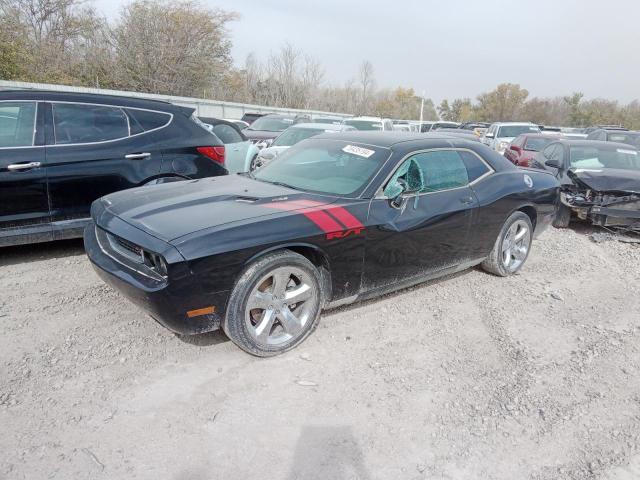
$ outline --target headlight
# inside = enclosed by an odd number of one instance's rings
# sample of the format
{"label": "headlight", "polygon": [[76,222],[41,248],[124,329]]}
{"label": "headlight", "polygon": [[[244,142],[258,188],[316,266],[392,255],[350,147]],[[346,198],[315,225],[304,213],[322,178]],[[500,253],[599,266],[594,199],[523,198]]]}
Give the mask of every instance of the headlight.
{"label": "headlight", "polygon": [[499,143],[499,149],[502,150],[506,150],[507,146],[508,148],[509,143],[504,141]]}
{"label": "headlight", "polygon": [[266,139],[261,141],[256,144],[259,149],[260,147],[260,149],[269,147],[273,141],[273,139]]}

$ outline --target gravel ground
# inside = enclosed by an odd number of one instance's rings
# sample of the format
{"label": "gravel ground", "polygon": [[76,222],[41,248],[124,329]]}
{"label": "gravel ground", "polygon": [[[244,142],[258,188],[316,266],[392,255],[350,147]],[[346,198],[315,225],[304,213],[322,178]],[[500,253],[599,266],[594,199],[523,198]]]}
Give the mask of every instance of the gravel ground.
{"label": "gravel ground", "polygon": [[184,480],[227,479],[534,479],[589,479],[628,480],[640,478],[640,245],[612,241],[592,242],[586,230],[550,230],[534,243],[532,255],[520,276],[502,279],[474,270],[346,308],[325,312],[317,331],[298,349],[273,359],[256,359],[240,351],[219,332],[185,340],[170,333],[101,282],[90,267],[79,241],[4,249],[0,253],[0,479],[161,479]]}

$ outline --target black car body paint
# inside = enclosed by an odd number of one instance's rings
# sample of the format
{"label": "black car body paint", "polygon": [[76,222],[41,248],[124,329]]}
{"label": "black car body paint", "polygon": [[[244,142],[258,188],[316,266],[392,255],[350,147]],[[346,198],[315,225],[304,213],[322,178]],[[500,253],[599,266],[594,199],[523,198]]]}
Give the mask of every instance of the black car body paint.
{"label": "black car body paint", "polygon": [[[521,210],[530,215],[537,234],[553,220],[559,187],[554,177],[546,172],[518,169],[501,156],[481,144],[443,136],[356,132],[319,136],[330,139],[335,138],[365,147],[372,145],[390,150],[372,180],[357,198],[316,194],[292,189],[239,176],[206,179],[116,193],[94,202],[92,221],[85,231],[87,254],[101,276],[168,328],[181,333],[197,333],[217,327],[224,318],[228,298],[240,273],[250,262],[271,251],[289,249],[302,254],[327,272],[329,306],[350,302],[481,263],[492,248],[505,221],[513,211]],[[412,153],[440,149],[460,149],[480,156],[491,168],[490,174],[464,188],[407,197],[400,208],[392,208],[389,199],[380,197],[380,190],[402,160]],[[157,254],[167,254],[168,277],[151,285],[146,283],[144,267],[138,272],[120,263],[108,245],[99,245],[96,232],[118,237]],[[189,318],[186,312],[212,306],[216,309],[214,314]]]}

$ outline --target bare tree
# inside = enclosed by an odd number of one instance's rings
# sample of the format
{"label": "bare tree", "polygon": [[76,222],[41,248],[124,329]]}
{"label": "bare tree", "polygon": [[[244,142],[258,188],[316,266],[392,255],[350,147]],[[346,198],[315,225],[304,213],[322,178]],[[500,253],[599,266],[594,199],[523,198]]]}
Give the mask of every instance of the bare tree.
{"label": "bare tree", "polygon": [[367,60],[362,62],[359,69],[358,77],[361,93],[360,107],[362,112],[366,112],[370,105],[370,97],[375,84],[373,64]]}

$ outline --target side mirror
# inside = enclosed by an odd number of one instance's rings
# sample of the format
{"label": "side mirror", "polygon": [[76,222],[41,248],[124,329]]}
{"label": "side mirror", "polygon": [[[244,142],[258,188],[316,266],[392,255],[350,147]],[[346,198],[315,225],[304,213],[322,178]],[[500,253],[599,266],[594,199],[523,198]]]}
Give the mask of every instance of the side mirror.
{"label": "side mirror", "polygon": [[488,138],[494,138],[494,134],[492,133],[485,133],[485,137]]}
{"label": "side mirror", "polygon": [[508,148],[511,150],[519,154],[522,153],[522,149],[518,146],[514,145],[512,145]]}
{"label": "side mirror", "polygon": [[407,195],[414,193],[418,190],[411,190],[407,182],[404,179],[400,178],[396,180],[398,184],[401,187],[401,191],[393,198],[392,198],[390,202],[392,207],[398,209],[402,208],[403,202]]}
{"label": "side mirror", "polygon": [[553,168],[560,169],[562,168],[561,162],[557,159],[549,159],[544,162],[545,166]]}

